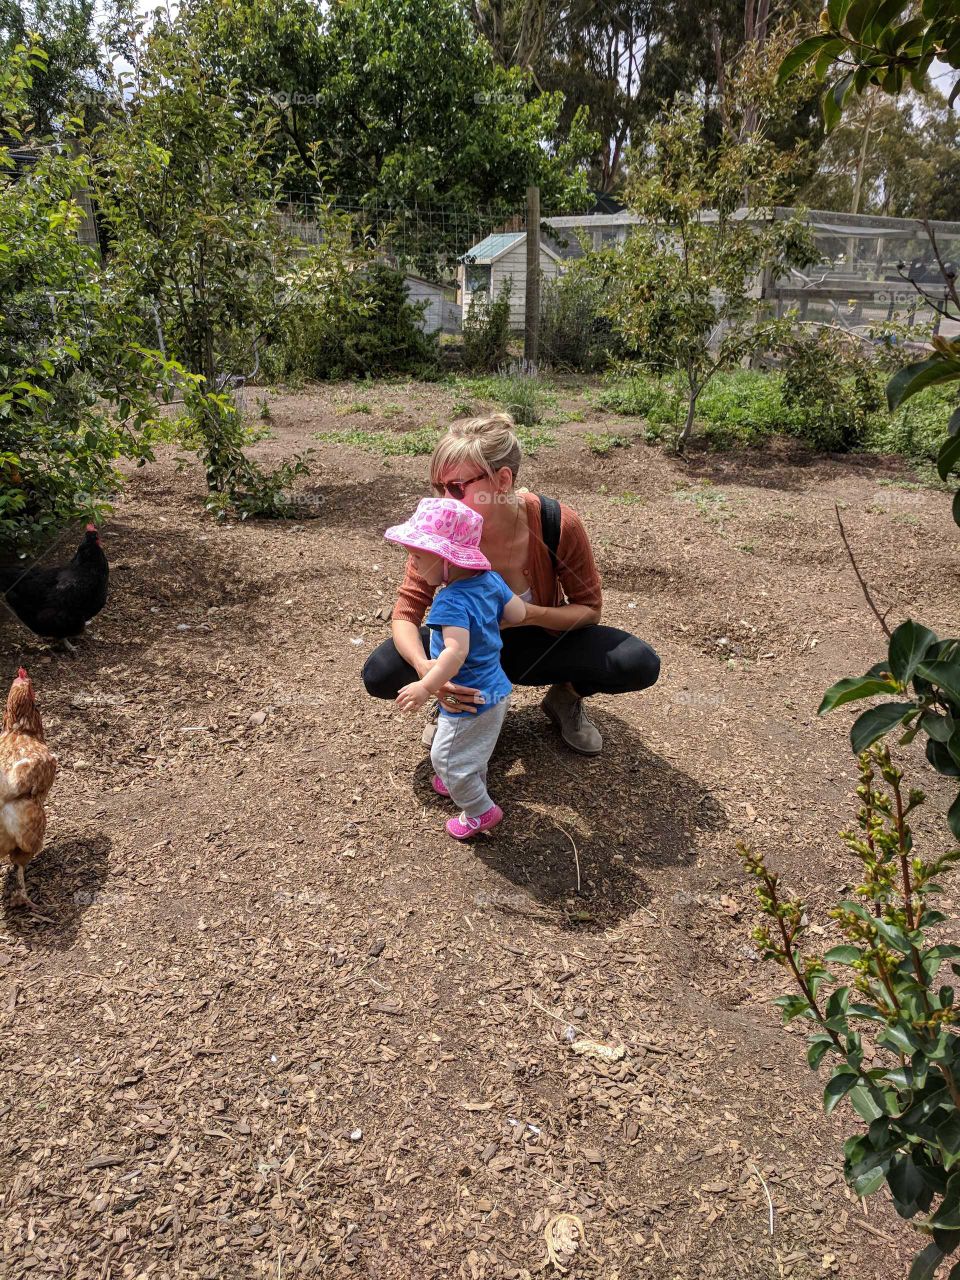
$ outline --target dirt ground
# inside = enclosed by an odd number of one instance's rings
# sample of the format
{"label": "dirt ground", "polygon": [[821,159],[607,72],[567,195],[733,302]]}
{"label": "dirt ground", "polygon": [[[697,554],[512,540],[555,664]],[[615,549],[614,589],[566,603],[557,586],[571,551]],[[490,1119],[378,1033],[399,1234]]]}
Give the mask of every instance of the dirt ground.
{"label": "dirt ground", "polygon": [[[799,1032],[782,1033],[768,999],[789,988],[751,948],[752,907],[734,846],[751,841],[806,895],[824,947],[836,940],[823,911],[853,872],[835,833],[851,821],[855,770],[846,740],[852,709],[816,719],[822,689],[882,656],[882,638],[860,595],[835,529],[835,501],[879,601],[949,634],[960,612],[955,536],[942,492],[904,486],[912,477],[893,460],[816,458],[782,449],[673,458],[640,442],[595,457],[584,432],[632,433],[639,424],[600,413],[571,389],[553,445],[527,461],[521,480],[576,506],[592,535],[604,580],[604,620],[640,633],[663,657],[655,689],[592,704],[607,747],[596,760],[567,752],[540,710],[537,690],[518,690],[490,774],[508,818],[494,836],[465,848],[445,836],[446,804],[431,792],[421,724],[362,692],[362,661],[382,639],[402,560],[380,537],[425,491],[426,460],[319,444],[298,521],[216,525],[203,512],[199,467],[177,472],[173,447],[132,477],[103,533],[112,568],[110,600],[74,662],[51,653],[7,616],[0,623],[7,678],[22,661],[32,674],[61,772],[51,796],[48,847],[27,871],[28,889],[55,920],[47,924],[5,904],[0,943],[0,1175],[4,1277],[223,1277],[511,1280],[546,1274],[621,1280],[899,1279],[920,1242],[880,1195],[862,1206],[843,1185],[839,1145],[852,1128],[843,1108],[825,1120]],[[450,418],[456,394],[443,386],[394,385],[270,395],[273,438],[254,447],[258,458],[288,456],[320,430],[403,430]],[[910,754],[932,801],[917,838],[929,853],[944,846],[943,786]],[[573,1051],[574,1036],[625,1049],[621,1060],[603,1064]]]}

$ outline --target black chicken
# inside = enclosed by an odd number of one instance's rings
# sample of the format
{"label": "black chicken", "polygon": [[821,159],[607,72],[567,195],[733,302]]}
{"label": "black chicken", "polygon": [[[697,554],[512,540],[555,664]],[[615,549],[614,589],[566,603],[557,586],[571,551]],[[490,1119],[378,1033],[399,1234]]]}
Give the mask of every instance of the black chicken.
{"label": "black chicken", "polygon": [[19,620],[41,638],[60,640],[70,653],[75,651],[69,641],[81,635],[87,622],[103,609],[107,598],[109,568],[96,526],[89,523],[85,536],[72,560],[62,566],[25,568],[12,567],[0,569],[0,591]]}

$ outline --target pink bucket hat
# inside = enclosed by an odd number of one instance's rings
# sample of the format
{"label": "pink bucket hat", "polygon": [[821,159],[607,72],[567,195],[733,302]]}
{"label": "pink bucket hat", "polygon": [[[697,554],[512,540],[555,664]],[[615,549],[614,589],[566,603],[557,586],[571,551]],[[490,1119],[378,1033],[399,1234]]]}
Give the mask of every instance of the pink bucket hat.
{"label": "pink bucket hat", "polygon": [[405,523],[386,529],[384,539],[400,545],[434,554],[459,567],[478,570],[490,570],[491,564],[479,549],[484,518],[459,501],[451,498],[425,498],[420,501],[414,514]]}

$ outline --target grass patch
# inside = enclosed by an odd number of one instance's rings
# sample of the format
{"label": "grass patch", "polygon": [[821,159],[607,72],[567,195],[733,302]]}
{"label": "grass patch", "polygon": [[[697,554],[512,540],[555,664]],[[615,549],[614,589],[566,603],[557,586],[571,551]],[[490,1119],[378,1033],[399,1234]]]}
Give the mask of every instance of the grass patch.
{"label": "grass patch", "polygon": [[629,448],[633,442],[634,437],[619,434],[586,432],[583,437],[591,452],[598,456],[608,456],[613,449],[620,448]]}
{"label": "grass patch", "polygon": [[336,410],[337,416],[348,416],[354,414],[364,414],[368,415],[372,414],[372,408],[368,402],[354,402],[340,407]]}
{"label": "grass patch", "polygon": [[730,504],[728,498],[708,481],[704,481],[697,487],[682,486],[674,491],[673,497],[679,501],[693,503],[699,514],[712,521],[720,521],[729,510]]}
{"label": "grass patch", "polygon": [[473,399],[495,403],[511,414],[518,425],[529,429],[544,421],[550,413],[551,423],[563,420],[554,416],[558,405],[558,394],[540,379],[517,373],[502,373],[463,380],[460,384]]}
{"label": "grass patch", "polygon": [[[432,425],[421,427],[408,432],[371,431],[351,430],[318,432],[314,438],[325,443],[339,444],[357,448],[383,457],[394,456],[430,456],[444,433],[444,429]],[[517,435],[524,452],[532,457],[538,449],[556,445],[556,439],[548,430],[541,428],[518,428]]]}
{"label": "grass patch", "polygon": [[[807,440],[809,428],[807,415],[784,401],[782,376],[776,372],[739,369],[715,375],[699,398],[697,406],[697,432],[716,448],[759,444],[774,435],[788,435]],[[955,386],[932,386],[909,400],[891,415],[883,408],[870,415],[858,448],[867,452],[897,454],[919,465],[934,462],[951,412],[958,406]],[[685,415],[686,401],[684,389],[676,375],[659,378],[640,372],[610,380],[593,400],[598,409],[645,420],[647,440],[668,436],[678,431]]]}

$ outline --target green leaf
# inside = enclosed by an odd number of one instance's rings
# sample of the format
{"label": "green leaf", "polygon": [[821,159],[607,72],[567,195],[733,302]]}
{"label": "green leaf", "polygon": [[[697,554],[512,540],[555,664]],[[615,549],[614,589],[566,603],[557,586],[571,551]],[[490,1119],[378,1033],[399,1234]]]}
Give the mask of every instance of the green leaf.
{"label": "green leaf", "polygon": [[828,135],[836,127],[841,117],[841,112],[832,91],[828,91],[823,95],[821,106],[825,131]]}
{"label": "green leaf", "polygon": [[932,766],[942,775],[947,777],[960,778],[960,769],[945,744],[930,738],[927,742],[925,750],[926,757]]}
{"label": "green leaf", "polygon": [[956,839],[960,840],[960,795],[959,793],[948,811],[947,818],[949,829]]}
{"label": "green leaf", "polygon": [[795,1018],[809,1011],[811,1007],[809,1001],[802,995],[785,995],[775,999],[771,1002],[781,1009],[784,1026]]}
{"label": "green leaf", "polygon": [[903,930],[881,919],[874,919],[874,925],[878,934],[887,945],[905,954],[909,953],[911,946],[910,940]]}
{"label": "green leaf", "polygon": [[832,28],[836,30],[840,30],[847,12],[850,7],[852,0],[828,0],[827,11],[829,21]]}
{"label": "green leaf", "polygon": [[842,679],[836,683],[826,692],[818,709],[818,714],[823,714],[847,702],[884,693],[895,693],[899,691],[896,684],[890,680],[885,680],[868,675],[861,677],[850,677]]}
{"label": "green leaf", "polygon": [[846,15],[846,28],[855,39],[859,40],[864,29],[877,5],[877,0],[853,0]]}
{"label": "green leaf", "polygon": [[929,737],[941,743],[946,743],[955,731],[955,726],[952,719],[932,712],[927,712],[921,718],[920,724],[923,731],[927,733]]}
{"label": "green leaf", "polygon": [[842,1098],[858,1085],[859,1077],[857,1073],[848,1068],[841,1068],[827,1083],[824,1093],[824,1107],[826,1114],[830,1114]]}
{"label": "green leaf", "polygon": [[919,1048],[920,1042],[901,1024],[894,1024],[886,1027],[877,1037],[877,1044],[890,1048],[909,1057]]}
{"label": "green leaf", "polygon": [[777,77],[777,84],[781,85],[801,66],[812,58],[822,47],[825,43],[834,37],[824,34],[808,38],[791,50],[783,60],[778,70]]}
{"label": "green leaf", "polygon": [[937,1211],[928,1221],[931,1226],[953,1231],[960,1230],[960,1175],[953,1173],[948,1180],[946,1193]]}
{"label": "green leaf", "polygon": [[814,78],[819,81],[823,80],[836,56],[846,48],[846,42],[842,39],[838,38],[828,41],[822,48],[814,64]]}
{"label": "green leaf", "polygon": [[935,1280],[936,1271],[946,1254],[935,1242],[931,1242],[915,1257],[908,1276],[908,1280]]}
{"label": "green leaf", "polygon": [[865,712],[855,721],[850,732],[851,745],[855,755],[859,755],[887,733],[892,727],[900,722],[915,706],[911,703],[884,703]]}
{"label": "green leaf", "polygon": [[960,406],[952,413],[947,425],[947,429],[948,435],[953,436],[960,434]]}
{"label": "green leaf", "polygon": [[828,1035],[821,1035],[812,1039],[809,1045],[808,1052],[808,1063],[812,1070],[816,1070],[825,1055],[833,1047],[833,1041]]}
{"label": "green leaf", "polygon": [[849,965],[861,959],[861,952],[857,947],[850,945],[840,945],[830,949],[824,954],[823,958],[825,962],[845,964]]}
{"label": "green leaf", "polygon": [[910,364],[899,370],[889,382],[887,388],[887,400],[891,413],[905,401],[928,386],[957,379],[960,375],[960,361],[952,361],[938,354],[923,361]]}
{"label": "green leaf", "polygon": [[931,645],[937,642],[937,636],[928,628],[909,619],[896,628],[889,642],[888,655],[892,674],[903,685],[908,684],[920,662]]}
{"label": "green leaf", "polygon": [[917,672],[925,679],[938,686],[946,692],[951,699],[960,703],[960,661],[956,660],[950,661],[936,660],[926,663],[918,663]]}
{"label": "green leaf", "polygon": [[903,7],[903,0],[883,0],[870,18],[864,29],[864,35],[875,45],[879,43],[882,33],[898,16]]}
{"label": "green leaf", "polygon": [[960,465],[960,434],[949,436],[943,443],[938,453],[936,462],[938,473],[941,479],[945,481],[950,473]]}
{"label": "green leaf", "polygon": [[877,1022],[886,1023],[888,1017],[873,1006],[860,1003],[854,1003],[849,1006],[848,1014],[858,1016]]}
{"label": "green leaf", "polygon": [[949,1169],[960,1160],[960,1115],[955,1110],[937,1127],[937,1143],[943,1153],[945,1167]]}
{"label": "green leaf", "polygon": [[884,1111],[877,1103],[873,1091],[863,1085],[858,1085],[849,1092],[850,1102],[856,1112],[861,1118],[869,1123],[883,1115]]}
{"label": "green leaf", "polygon": [[909,1156],[900,1156],[893,1159],[887,1173],[887,1181],[893,1196],[897,1212],[904,1218],[911,1218],[919,1211],[928,1207],[932,1199],[932,1192],[927,1185],[914,1162]]}

